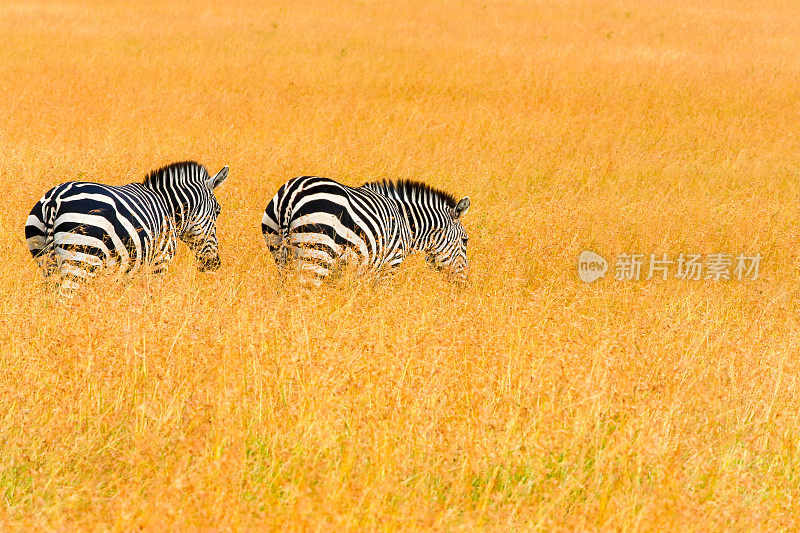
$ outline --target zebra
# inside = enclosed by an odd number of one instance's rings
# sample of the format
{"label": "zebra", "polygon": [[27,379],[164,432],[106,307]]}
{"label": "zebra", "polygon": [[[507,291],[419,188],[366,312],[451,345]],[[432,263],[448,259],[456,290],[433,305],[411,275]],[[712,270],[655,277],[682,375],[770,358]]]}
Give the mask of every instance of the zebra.
{"label": "zebra", "polygon": [[171,164],[149,173],[142,182],[117,186],[75,181],[63,183],[51,189],[36,203],[27,219],[25,231],[28,248],[46,277],[57,276],[61,295],[70,297],[81,281],[94,277],[102,270],[120,275],[131,275],[144,266],[154,273],[162,273],[175,253],[178,239],[183,241],[194,251],[200,271],[219,269],[220,263],[216,233],[216,221],[221,209],[212,191],[224,181],[228,173],[227,165],[211,178],[205,167],[192,160]]}
{"label": "zebra", "polygon": [[361,272],[374,273],[379,277],[391,272],[414,250],[423,252],[429,265],[447,272],[452,280],[460,283],[466,282],[468,262],[466,253],[468,238],[460,220],[471,204],[468,196],[457,201],[454,196],[419,182],[409,180],[370,182],[358,187],[350,187],[324,177],[304,176],[291,179],[282,186],[268,204],[262,219],[262,233],[269,249],[279,267],[285,267],[291,260],[295,261],[305,280],[316,286],[342,265],[355,263]]}

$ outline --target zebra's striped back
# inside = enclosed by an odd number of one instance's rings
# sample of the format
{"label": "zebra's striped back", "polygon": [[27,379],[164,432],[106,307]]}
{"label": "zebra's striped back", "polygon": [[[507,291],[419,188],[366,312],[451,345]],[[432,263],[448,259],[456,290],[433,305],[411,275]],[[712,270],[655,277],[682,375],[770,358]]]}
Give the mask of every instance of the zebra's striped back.
{"label": "zebra's striped back", "polygon": [[467,198],[458,203],[450,196],[423,185],[411,182],[391,182],[369,183],[355,189],[326,178],[306,176],[292,179],[282,186],[267,206],[262,222],[262,229],[267,245],[280,266],[296,259],[301,270],[324,279],[341,262],[356,262],[364,271],[377,271],[395,267],[414,249],[423,250],[432,266],[447,269],[458,280],[466,279],[466,235],[459,219],[470,203]]}
{"label": "zebra's striped back", "polygon": [[269,203],[262,218],[262,232],[269,248],[279,265],[283,266],[290,260],[297,260],[301,271],[323,279],[344,263],[356,264],[361,271],[375,272],[398,265],[406,255],[411,241],[410,233],[397,203],[391,199],[366,189],[348,187],[327,178],[305,176],[292,179],[283,185]]}
{"label": "zebra's striped back", "polygon": [[227,166],[215,178],[210,178],[205,168],[193,161],[171,165],[150,174],[143,183],[112,186],[86,182],[68,182],[52,188],[36,203],[27,220],[25,231],[29,250],[47,275],[57,272],[63,283],[61,292],[70,293],[78,282],[96,274],[104,268],[120,274],[132,274],[145,265],[157,272],[163,271],[175,252],[177,239],[185,240],[195,251],[202,269],[213,269],[219,266],[216,239],[216,218],[220,208],[210,191],[227,176]]}

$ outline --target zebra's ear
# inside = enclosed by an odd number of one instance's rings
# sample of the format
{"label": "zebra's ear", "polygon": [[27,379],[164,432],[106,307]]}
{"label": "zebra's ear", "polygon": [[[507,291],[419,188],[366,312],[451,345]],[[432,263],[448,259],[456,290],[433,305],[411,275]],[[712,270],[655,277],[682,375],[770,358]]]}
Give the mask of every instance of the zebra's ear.
{"label": "zebra's ear", "polygon": [[469,197],[465,197],[461,199],[453,209],[451,214],[454,220],[460,218],[468,209],[470,205]]}
{"label": "zebra's ear", "polygon": [[207,184],[210,190],[214,190],[218,186],[225,180],[228,174],[229,168],[228,166],[224,166],[215,176],[209,178]]}

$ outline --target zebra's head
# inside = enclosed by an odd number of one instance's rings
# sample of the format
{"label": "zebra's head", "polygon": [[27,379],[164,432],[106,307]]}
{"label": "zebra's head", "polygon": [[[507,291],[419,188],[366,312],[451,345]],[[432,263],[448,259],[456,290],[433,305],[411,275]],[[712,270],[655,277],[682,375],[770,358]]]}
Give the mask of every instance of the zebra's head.
{"label": "zebra's head", "polygon": [[218,244],[216,232],[216,223],[221,207],[212,192],[227,178],[229,168],[225,166],[215,176],[211,177],[205,167],[195,162],[175,163],[153,173],[144,181],[164,196],[174,212],[177,236],[194,251],[199,270],[204,271],[217,270],[221,264],[218,252]]}
{"label": "zebra's head", "polygon": [[468,209],[470,205],[469,197],[464,197],[452,207],[446,207],[446,212],[438,217],[429,233],[427,241],[420,243],[425,254],[427,263],[434,268],[445,272],[454,281],[461,283],[466,282],[468,265],[467,252],[468,236],[461,223],[461,218]]}
{"label": "zebra's head", "polygon": [[221,266],[218,250],[218,244],[216,232],[216,224],[221,208],[212,191],[226,179],[229,170],[227,166],[221,169],[215,176],[211,177],[206,170],[202,183],[194,187],[197,191],[196,201],[189,204],[188,209],[183,221],[182,234],[179,229],[179,238],[185,242],[194,252],[201,271],[216,270]]}
{"label": "zebra's head", "polygon": [[428,264],[432,267],[445,272],[452,281],[466,283],[468,264],[466,253],[468,238],[460,220],[471,205],[469,198],[465,197],[458,201],[451,194],[434,188],[424,183],[409,180],[391,181],[383,180],[364,184],[363,187],[396,200],[401,207],[412,235],[411,247],[424,253]]}

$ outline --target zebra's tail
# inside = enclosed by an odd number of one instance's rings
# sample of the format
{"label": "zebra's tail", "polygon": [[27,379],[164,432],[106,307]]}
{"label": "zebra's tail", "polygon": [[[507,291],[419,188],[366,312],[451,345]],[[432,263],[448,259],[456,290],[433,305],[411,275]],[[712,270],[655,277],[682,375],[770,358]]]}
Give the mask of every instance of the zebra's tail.
{"label": "zebra's tail", "polygon": [[[289,256],[287,248],[289,233],[288,224],[281,224],[273,215],[276,211],[273,207],[274,198],[268,206],[262,219],[262,233],[268,248],[277,264],[281,267],[285,266],[289,260]],[[290,211],[285,218],[290,221]]]}
{"label": "zebra's tail", "polygon": [[26,241],[30,252],[43,272],[45,276],[50,275],[55,268],[53,233],[54,220],[56,212],[55,205],[50,201],[51,197],[47,195],[38,201],[27,218],[25,228]]}

